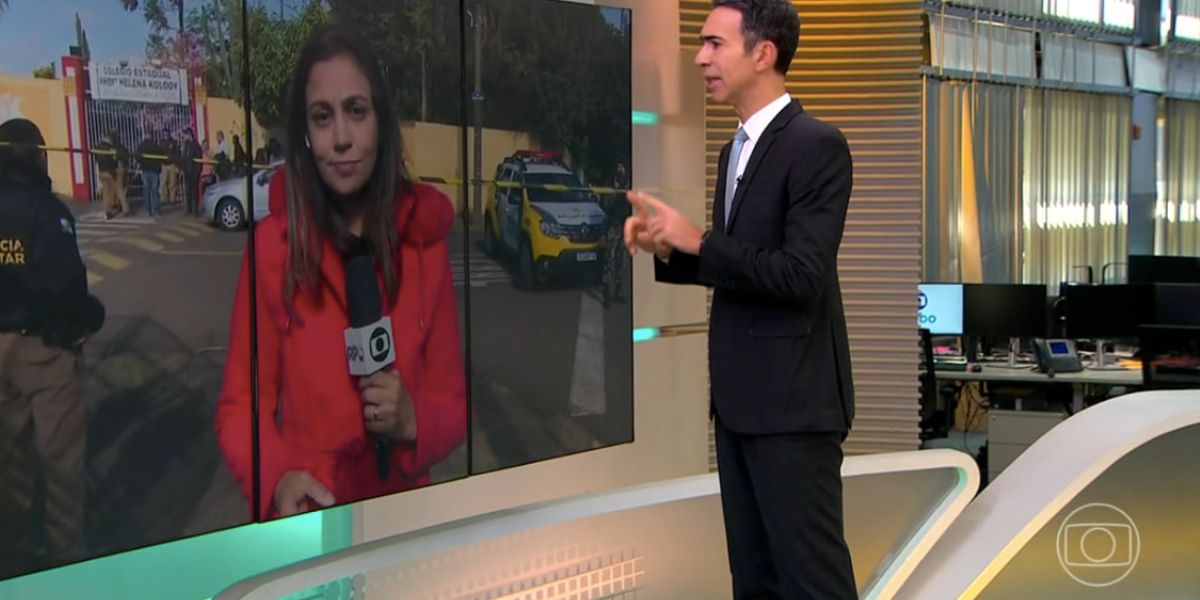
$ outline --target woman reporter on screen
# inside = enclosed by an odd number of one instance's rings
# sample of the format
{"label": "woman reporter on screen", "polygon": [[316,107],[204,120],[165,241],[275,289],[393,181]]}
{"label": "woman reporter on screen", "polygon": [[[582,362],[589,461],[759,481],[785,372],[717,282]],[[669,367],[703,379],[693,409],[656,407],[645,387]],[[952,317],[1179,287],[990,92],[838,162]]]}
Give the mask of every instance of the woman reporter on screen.
{"label": "woman reporter on screen", "polygon": [[[271,215],[255,226],[260,503],[255,512],[262,518],[283,516],[427,484],[429,467],[445,458],[463,439],[466,423],[466,391],[454,292],[446,239],[454,216],[450,201],[433,187],[411,181],[406,170],[398,120],[387,96],[376,57],[359,36],[336,25],[324,25],[313,32],[300,52],[289,95],[285,162],[270,183]],[[251,498],[254,473],[251,443],[251,372],[250,255],[243,262],[236,293],[225,376],[216,419],[221,448],[247,498]],[[394,330],[395,364],[367,378],[349,375],[343,331],[349,326],[345,285],[346,255],[366,251],[373,257],[382,293],[381,305]],[[375,438],[386,438],[387,461],[377,461]],[[386,478],[376,471],[380,463],[388,465]]]}

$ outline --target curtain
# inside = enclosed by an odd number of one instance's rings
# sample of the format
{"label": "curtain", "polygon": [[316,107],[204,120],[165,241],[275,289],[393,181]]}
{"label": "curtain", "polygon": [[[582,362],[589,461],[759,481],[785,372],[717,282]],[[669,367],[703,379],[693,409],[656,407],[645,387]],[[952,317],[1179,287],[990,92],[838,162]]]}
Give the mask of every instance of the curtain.
{"label": "curtain", "polygon": [[1019,281],[1022,160],[1021,132],[1025,95],[1020,88],[979,82],[943,81],[928,78],[926,94],[926,146],[924,206],[924,280],[1003,283]]}
{"label": "curtain", "polygon": [[[1049,17],[1080,21],[1087,23],[1100,23],[1102,12],[1106,24],[1130,28],[1134,25],[1135,0],[950,0],[950,3],[1011,14],[1033,17]],[[1200,0],[1179,0],[1181,4],[1180,12],[1186,15],[1184,6],[1190,3],[1200,3]],[[942,4],[946,4],[948,0],[942,0]]]}
{"label": "curtain", "polygon": [[[1082,278],[1082,267],[1091,266],[1098,280],[1105,266],[1124,262],[1127,255],[1128,176],[1132,101],[1130,97],[1043,89],[1027,89],[1026,119],[1023,124],[1025,176],[1023,182],[1023,282],[1054,285],[1062,281],[1076,281]],[[1109,268],[1110,274],[1124,270]]]}
{"label": "curtain", "polygon": [[1200,255],[1200,164],[1200,102],[1167,99],[1166,103],[1161,158],[1162,175],[1155,213],[1155,253],[1163,255]]}
{"label": "curtain", "polygon": [[951,3],[1005,12],[1007,13],[1035,17],[1041,16],[1043,12],[1043,0],[957,0]]}

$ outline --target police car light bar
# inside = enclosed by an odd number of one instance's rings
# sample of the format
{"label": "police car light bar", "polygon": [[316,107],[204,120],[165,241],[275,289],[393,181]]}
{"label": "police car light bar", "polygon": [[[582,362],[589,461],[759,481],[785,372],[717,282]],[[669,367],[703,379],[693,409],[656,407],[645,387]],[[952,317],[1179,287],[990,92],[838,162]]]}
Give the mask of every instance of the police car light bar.
{"label": "police car light bar", "polygon": [[546,150],[517,150],[514,155],[516,158],[538,160],[550,162],[556,162],[561,160],[562,156],[561,152]]}

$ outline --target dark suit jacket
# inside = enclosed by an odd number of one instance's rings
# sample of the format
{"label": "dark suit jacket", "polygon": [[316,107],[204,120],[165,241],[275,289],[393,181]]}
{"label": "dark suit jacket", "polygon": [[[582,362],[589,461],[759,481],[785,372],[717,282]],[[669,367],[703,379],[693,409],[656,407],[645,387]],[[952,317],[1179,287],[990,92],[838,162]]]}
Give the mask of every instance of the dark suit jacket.
{"label": "dark suit jacket", "polygon": [[795,100],[773,120],[755,144],[735,196],[730,215],[724,215],[724,190],[730,143],[720,153],[712,231],[705,238],[698,257],[675,252],[666,264],[655,258],[656,279],[667,283],[700,284],[714,288],[709,331],[709,361],[712,408],[725,426],[736,433],[848,432],[853,418],[854,400],[849,347],[836,263],[852,185],[852,161],[846,140],[837,129],[806,114]]}

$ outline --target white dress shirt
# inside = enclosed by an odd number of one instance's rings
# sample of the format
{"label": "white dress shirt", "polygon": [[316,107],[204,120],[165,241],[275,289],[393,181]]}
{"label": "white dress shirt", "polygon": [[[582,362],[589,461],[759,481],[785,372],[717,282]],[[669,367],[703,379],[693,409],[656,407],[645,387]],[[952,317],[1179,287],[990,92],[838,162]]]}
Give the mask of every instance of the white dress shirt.
{"label": "white dress shirt", "polygon": [[735,175],[735,185],[739,183],[755,147],[756,143],[761,137],[767,127],[783,109],[793,101],[789,94],[785,93],[759,110],[743,123],[739,122],[739,127],[743,129],[747,136],[747,140],[743,144]]}
{"label": "white dress shirt", "polygon": [[[747,139],[744,143],[738,162],[735,177],[740,179],[747,166],[757,141],[762,135],[767,127],[783,109],[791,103],[792,99],[789,94],[785,93],[755,113],[744,123],[739,122],[739,127],[745,131]],[[669,263],[670,255],[661,260],[665,263]],[[740,182],[735,181],[735,186]]]}

